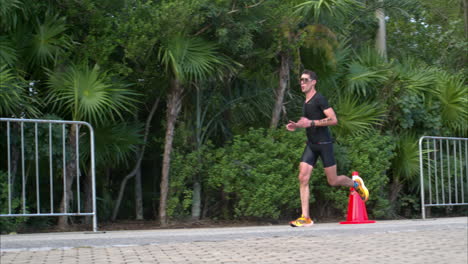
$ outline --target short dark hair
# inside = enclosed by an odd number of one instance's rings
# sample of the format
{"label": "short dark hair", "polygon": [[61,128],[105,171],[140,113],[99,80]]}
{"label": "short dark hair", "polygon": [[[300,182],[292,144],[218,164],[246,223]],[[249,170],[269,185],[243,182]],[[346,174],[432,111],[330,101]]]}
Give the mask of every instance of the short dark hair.
{"label": "short dark hair", "polygon": [[313,80],[317,80],[317,74],[314,72],[310,70],[304,69],[306,70],[303,70],[302,74],[306,74],[309,75],[310,79]]}

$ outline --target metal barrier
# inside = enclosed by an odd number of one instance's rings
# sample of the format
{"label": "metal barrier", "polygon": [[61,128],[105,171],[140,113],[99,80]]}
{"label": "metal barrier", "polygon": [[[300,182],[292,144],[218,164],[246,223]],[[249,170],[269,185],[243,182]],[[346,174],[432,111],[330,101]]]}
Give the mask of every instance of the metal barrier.
{"label": "metal barrier", "polygon": [[421,196],[422,212],[422,218],[426,219],[426,207],[437,206],[451,206],[468,205],[468,173],[467,169],[468,159],[468,138],[439,137],[429,136],[424,136],[419,139],[420,171]]}
{"label": "metal barrier", "polygon": [[[60,216],[93,216],[93,231],[97,233],[96,195],[95,178],[94,131],[92,127],[88,122],[76,121],[0,118],[0,135],[6,134],[6,138],[0,140],[6,140],[6,151],[0,148],[0,169],[4,164],[4,159],[7,158],[8,190],[8,214],[0,214],[0,217]],[[80,182],[80,126],[86,126],[89,130],[89,156],[85,162],[89,161],[89,173],[91,177],[92,199],[92,212],[82,212]],[[72,161],[67,156],[75,158],[76,175],[71,182],[67,182],[67,167]],[[16,174],[11,171],[15,171],[21,169],[21,191],[21,198],[14,196]],[[54,196],[55,192],[62,192],[62,211],[58,213],[55,209]],[[76,195],[67,198],[67,183],[70,189],[74,183],[76,187]],[[35,184],[35,196],[28,196],[26,184]],[[68,199],[76,198],[76,210],[68,207]],[[45,197],[49,200],[45,205],[41,203],[41,194],[50,193]],[[61,179],[59,179],[59,184],[55,185],[57,175],[57,171],[62,171]],[[18,198],[21,203],[20,208],[13,208],[12,202],[18,203]],[[74,130],[75,137],[69,137],[68,132]],[[35,200],[35,204],[27,204],[28,199]],[[35,213],[27,210],[31,207],[36,207]],[[35,174],[35,179],[28,181],[28,177]],[[12,136],[12,125],[16,128]],[[15,151],[15,157],[12,157],[13,147]],[[43,141],[39,143],[39,133]],[[11,163],[17,159],[14,167]],[[34,166],[33,173],[28,172]],[[54,158],[61,155],[61,160]],[[21,168],[19,168],[19,158],[21,162]],[[40,167],[40,164],[48,164],[48,165]],[[32,122],[33,126],[25,125]],[[50,208],[44,210],[41,206]],[[58,149],[53,146],[61,145]],[[73,144],[76,148],[72,149]]]}

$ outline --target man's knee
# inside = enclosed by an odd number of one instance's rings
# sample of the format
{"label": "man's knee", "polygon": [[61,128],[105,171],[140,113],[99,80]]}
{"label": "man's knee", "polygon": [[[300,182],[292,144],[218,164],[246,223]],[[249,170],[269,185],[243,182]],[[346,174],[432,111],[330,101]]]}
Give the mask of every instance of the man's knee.
{"label": "man's knee", "polygon": [[335,178],[329,179],[331,178],[327,178],[328,184],[333,187],[338,186],[339,186],[337,179]]}
{"label": "man's knee", "polygon": [[309,182],[310,177],[310,173],[304,172],[300,172],[298,177],[299,181],[300,184],[303,185],[307,185]]}

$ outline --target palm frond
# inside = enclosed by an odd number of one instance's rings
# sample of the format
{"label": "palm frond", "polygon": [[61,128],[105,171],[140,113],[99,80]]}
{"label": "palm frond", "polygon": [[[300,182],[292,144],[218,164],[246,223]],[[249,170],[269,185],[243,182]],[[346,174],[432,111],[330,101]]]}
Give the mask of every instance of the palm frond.
{"label": "palm frond", "polygon": [[339,121],[337,126],[333,128],[337,135],[339,136],[363,134],[382,124],[385,110],[376,103],[366,102],[363,103],[346,95],[345,97],[339,98],[337,103],[335,105],[337,116]]}
{"label": "palm frond", "polygon": [[134,160],[138,150],[138,146],[143,143],[142,135],[143,125],[139,123],[137,124],[120,123],[116,124],[106,125],[102,127],[96,127],[95,132],[95,137],[97,158],[96,160],[97,164],[113,164],[114,167],[121,165],[128,166],[129,161]]}
{"label": "palm frond", "polygon": [[214,74],[220,73],[224,70],[234,71],[240,65],[218,52],[216,45],[198,38],[190,38],[179,35],[171,39],[161,47],[158,53],[158,57],[166,68],[166,70],[171,72],[178,80],[185,82],[193,80],[203,80]]}
{"label": "palm frond", "polygon": [[366,97],[374,94],[377,90],[377,85],[384,82],[388,80],[385,70],[373,70],[366,66],[355,61],[349,65],[349,73],[345,77],[347,84],[347,88],[351,93],[356,94],[365,98]]}
{"label": "palm frond", "polygon": [[374,97],[381,86],[389,79],[390,72],[390,64],[386,63],[384,59],[377,53],[377,51],[369,47],[365,47],[356,53],[356,57],[348,66],[348,72],[345,76],[345,89],[352,93],[366,98],[370,98]]}
{"label": "palm frond", "polygon": [[418,139],[414,134],[410,133],[404,133],[406,134],[399,135],[396,144],[396,148],[395,150],[396,154],[392,162],[393,173],[394,177],[398,178],[400,182],[410,182],[414,181],[419,174],[419,150]]}
{"label": "palm frond", "polygon": [[121,85],[112,85],[107,79],[105,73],[101,73],[96,65],[91,69],[87,66],[80,66],[74,65],[63,72],[58,72],[48,71],[49,78],[48,83],[50,91],[46,99],[47,103],[51,104],[55,110],[71,114],[74,120],[81,120],[88,121],[99,124],[105,123],[108,119],[115,120],[117,117],[122,118],[122,113],[132,111],[137,100],[135,99],[136,93]]}
{"label": "palm frond", "polygon": [[19,76],[13,73],[13,71],[5,65],[0,67],[0,116],[15,117],[25,116],[28,117],[37,117],[40,112],[38,108],[40,104],[38,97],[34,94],[29,94],[27,85],[25,80]]}
{"label": "palm frond", "polygon": [[381,9],[385,10],[385,13],[393,17],[395,16],[402,15],[408,17],[410,17],[410,12],[409,14],[408,10],[413,10],[417,8],[421,8],[421,2],[417,0],[387,0],[383,1],[367,1],[367,4],[366,9],[373,11],[377,9]]}
{"label": "palm frond", "polygon": [[332,66],[336,67],[336,61],[334,53],[339,44],[336,35],[332,30],[325,26],[321,25],[309,25],[303,29],[302,34],[302,39],[303,43],[302,45],[304,48],[321,50],[323,53],[326,61]]}
{"label": "palm frond", "polygon": [[14,65],[18,58],[17,51],[12,41],[11,41],[5,36],[0,36],[0,65],[4,65],[5,64],[10,66]]}
{"label": "palm frond", "polygon": [[316,24],[322,16],[339,17],[345,17],[352,13],[355,9],[356,10],[363,7],[358,1],[348,0],[313,0],[309,1],[306,1],[296,6],[294,13],[301,15],[305,17],[312,15]]}
{"label": "palm frond", "polygon": [[459,75],[452,75],[442,71],[438,76],[437,86],[436,89],[437,97],[441,104],[441,115],[444,124],[456,133],[463,136],[467,136],[468,112],[467,108],[468,102],[468,88],[465,84],[465,80],[463,76]]}
{"label": "palm frond", "polygon": [[427,66],[415,61],[411,58],[407,58],[395,65],[393,69],[396,75],[396,79],[401,83],[400,88],[406,91],[424,96],[426,94],[430,94],[435,92],[433,88],[437,78],[436,77],[437,73],[436,69]]}
{"label": "palm frond", "polygon": [[22,92],[22,88],[20,84],[17,80],[15,76],[11,72],[11,70],[7,69],[6,66],[0,67],[0,116],[10,116],[16,112],[16,107],[19,103],[23,95]]}
{"label": "palm frond", "polygon": [[356,61],[365,66],[371,68],[385,68],[389,66],[389,64],[385,61],[384,57],[381,56],[376,49],[370,46],[365,46],[367,47],[362,48],[356,52]]}
{"label": "palm frond", "polygon": [[71,46],[72,42],[69,36],[65,34],[66,28],[64,18],[60,18],[57,16],[53,17],[47,17],[43,23],[37,20],[33,35],[29,46],[27,54],[29,58],[29,63],[32,65],[44,66],[56,60],[57,56],[61,55],[65,50]]}
{"label": "palm frond", "polygon": [[[19,19],[16,11],[21,10],[23,4],[21,0],[0,0],[0,28],[1,28],[6,31],[9,31],[15,28],[17,24]],[[1,29],[0,32],[2,31]]]}

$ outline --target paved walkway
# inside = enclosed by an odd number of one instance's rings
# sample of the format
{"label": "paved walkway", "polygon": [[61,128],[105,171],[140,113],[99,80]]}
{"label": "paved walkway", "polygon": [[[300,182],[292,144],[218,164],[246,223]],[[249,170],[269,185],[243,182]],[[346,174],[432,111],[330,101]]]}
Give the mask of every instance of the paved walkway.
{"label": "paved walkway", "polygon": [[303,263],[307,262],[314,263],[403,263],[407,264],[422,263],[433,263],[468,264],[468,217],[421,220],[379,221],[375,224],[357,225],[341,225],[336,223],[318,224],[308,228],[292,228],[285,225],[276,226],[158,230],[134,231],[117,231],[102,233],[65,233],[6,235],[0,237],[0,264],[43,263],[82,263],[86,264],[97,263]]}

